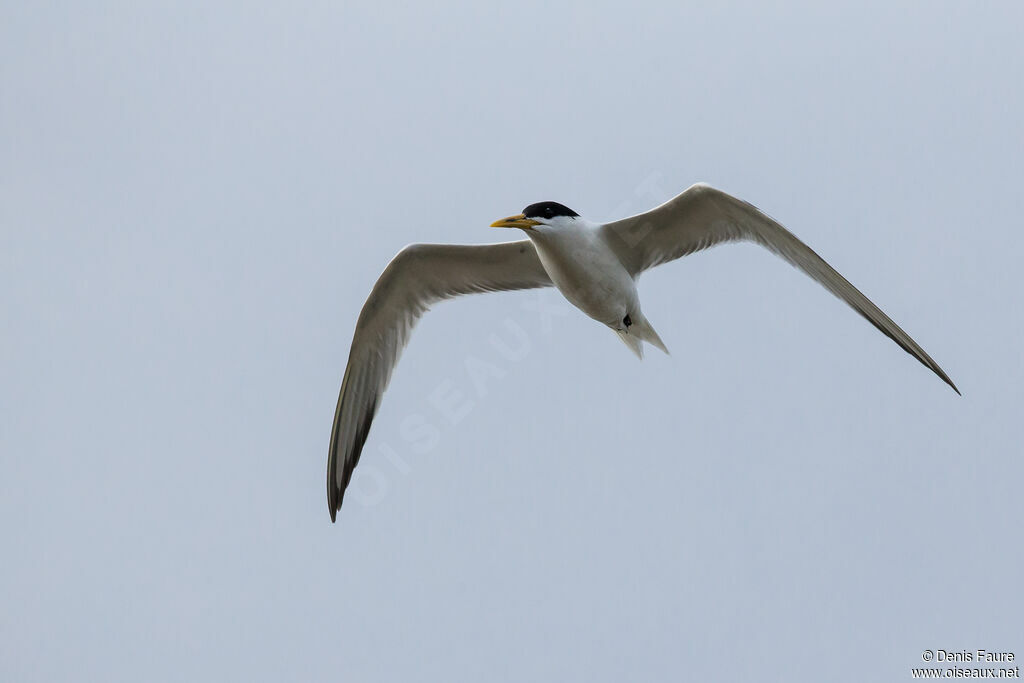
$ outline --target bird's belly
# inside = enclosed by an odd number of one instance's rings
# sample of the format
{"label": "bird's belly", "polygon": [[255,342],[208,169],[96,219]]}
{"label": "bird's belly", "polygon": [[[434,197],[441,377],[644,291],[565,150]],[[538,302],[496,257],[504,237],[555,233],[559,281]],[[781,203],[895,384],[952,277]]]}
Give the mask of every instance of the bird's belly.
{"label": "bird's belly", "polygon": [[569,254],[564,256],[539,248],[538,253],[545,268],[557,288],[570,302],[590,317],[607,325],[619,326],[624,316],[636,307],[637,295],[634,281],[620,264],[588,253]]}

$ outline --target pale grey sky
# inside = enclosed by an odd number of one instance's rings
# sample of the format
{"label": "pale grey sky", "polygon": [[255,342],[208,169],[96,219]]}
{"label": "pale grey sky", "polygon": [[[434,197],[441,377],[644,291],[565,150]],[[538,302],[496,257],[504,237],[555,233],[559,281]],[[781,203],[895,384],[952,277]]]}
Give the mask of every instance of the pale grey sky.
{"label": "pale grey sky", "polygon": [[[907,680],[925,648],[1024,650],[1021,583],[1022,234],[1024,15],[1020,3],[684,3],[636,4],[519,2],[502,7],[468,3],[418,8],[382,3],[6,3],[0,9],[0,314],[0,541],[0,679],[7,681],[340,680],[344,681]],[[757,204],[809,243],[913,335],[961,387],[963,398],[810,280],[755,246],[725,246],[652,271],[640,282],[645,312],[675,355],[636,360],[612,334],[550,292],[487,295],[439,305],[417,329],[385,399],[337,525],[329,524],[323,476],[334,405],[358,309],[387,260],[407,242],[488,242],[514,237],[486,226],[534,201],[554,199],[598,220],[641,211],[702,179]],[[437,397],[461,394],[455,419]]]}

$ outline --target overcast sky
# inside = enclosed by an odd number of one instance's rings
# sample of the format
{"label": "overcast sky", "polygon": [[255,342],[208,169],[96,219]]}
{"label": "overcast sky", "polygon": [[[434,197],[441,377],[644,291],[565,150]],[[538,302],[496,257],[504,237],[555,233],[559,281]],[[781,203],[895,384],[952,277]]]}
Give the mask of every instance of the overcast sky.
{"label": "overcast sky", "polygon": [[[1024,650],[1022,589],[1022,235],[1024,16],[1021,3],[791,3],[784,8],[725,3],[470,3],[416,8],[350,1],[303,3],[4,3],[0,11],[0,521],[0,679],[7,681],[341,680],[346,681],[906,680],[926,649]],[[329,523],[324,482],[330,424],[357,314],[376,278],[393,253],[409,242],[487,242],[519,237],[486,227],[536,201],[556,199],[595,221],[637,213],[702,180],[753,202],[803,238],[908,331],[959,384],[963,398],[812,281],[756,246],[725,246],[649,272],[639,284],[645,312],[673,353],[637,361],[613,334],[550,292],[476,296],[437,306],[418,327],[382,405],[337,524]]]}

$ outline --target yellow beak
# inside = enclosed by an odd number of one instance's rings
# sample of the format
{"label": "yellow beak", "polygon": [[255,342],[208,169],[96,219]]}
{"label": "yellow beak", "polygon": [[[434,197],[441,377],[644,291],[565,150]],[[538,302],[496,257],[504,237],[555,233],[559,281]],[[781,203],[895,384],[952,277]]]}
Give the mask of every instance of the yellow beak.
{"label": "yellow beak", "polygon": [[497,221],[491,224],[491,227],[512,228],[518,228],[531,229],[532,227],[540,224],[539,222],[525,217],[523,214],[517,214]]}

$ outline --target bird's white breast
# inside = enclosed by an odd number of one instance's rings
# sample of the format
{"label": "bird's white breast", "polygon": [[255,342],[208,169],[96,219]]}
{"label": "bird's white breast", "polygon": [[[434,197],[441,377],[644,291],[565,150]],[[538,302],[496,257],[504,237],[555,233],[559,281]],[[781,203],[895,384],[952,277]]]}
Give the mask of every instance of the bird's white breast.
{"label": "bird's white breast", "polygon": [[568,225],[552,226],[529,234],[536,248],[542,264],[555,285],[569,301],[593,319],[614,327],[619,327],[624,316],[639,308],[635,282],[618,258],[606,244],[594,226],[579,218]]}

